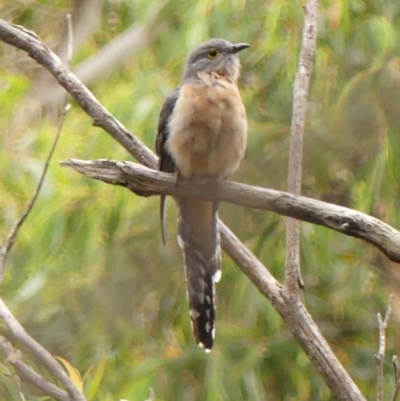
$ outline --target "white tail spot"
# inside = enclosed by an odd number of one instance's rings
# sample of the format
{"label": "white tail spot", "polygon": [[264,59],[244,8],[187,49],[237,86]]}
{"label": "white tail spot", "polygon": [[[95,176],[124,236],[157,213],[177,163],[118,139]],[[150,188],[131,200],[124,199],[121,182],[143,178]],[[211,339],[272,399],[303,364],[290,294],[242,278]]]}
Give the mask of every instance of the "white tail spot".
{"label": "white tail spot", "polygon": [[182,249],[184,248],[184,244],[182,239],[180,235],[177,236],[177,241],[180,248]]}
{"label": "white tail spot", "polygon": [[192,319],[197,319],[200,315],[201,314],[197,311],[193,309],[190,309],[189,314]]}
{"label": "white tail spot", "polygon": [[204,344],[200,342],[199,341],[198,346],[203,349],[205,349],[203,350],[207,353],[210,353],[211,351],[211,349],[207,348],[205,348]]}
{"label": "white tail spot", "polygon": [[220,280],[222,276],[222,270],[220,269],[216,271],[213,276],[212,279],[214,283],[218,283]]}

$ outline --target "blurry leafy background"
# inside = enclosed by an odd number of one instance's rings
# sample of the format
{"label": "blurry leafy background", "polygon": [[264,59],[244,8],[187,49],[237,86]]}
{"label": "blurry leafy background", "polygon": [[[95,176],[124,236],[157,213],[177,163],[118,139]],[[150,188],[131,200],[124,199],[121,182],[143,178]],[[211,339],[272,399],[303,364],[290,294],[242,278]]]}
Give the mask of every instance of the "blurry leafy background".
{"label": "blurry leafy background", "polygon": [[[160,242],[157,198],[140,198],[123,189],[90,180],[58,165],[58,161],[71,157],[87,159],[132,159],[73,103],[39,201],[22,230],[9,261],[1,295],[28,331],[54,354],[60,356],[85,375],[84,388],[89,400],[146,400],[152,388],[156,400],[334,400],[329,391],[268,301],[264,299],[228,258],[224,257],[224,276],[217,289],[219,299],[216,348],[207,356],[195,345],[190,331],[181,254],[176,244],[176,212],[172,201],[169,205],[169,243],[165,249]],[[149,40],[135,56],[119,61],[111,72],[89,83],[90,89],[111,113],[152,148],[159,111],[166,95],[179,83],[184,58],[193,46],[213,36],[253,45],[241,54],[242,65],[241,90],[248,113],[250,129],[247,156],[234,180],[285,190],[293,83],[296,71],[303,19],[303,2],[287,0],[252,1],[184,0],[109,0],[103,2],[94,28],[74,53],[73,67],[92,56],[134,23],[146,23],[152,14],[155,21],[148,32]],[[358,209],[400,227],[400,161],[400,2],[396,0],[323,0],[320,5],[318,50],[309,105],[304,158],[304,195]],[[399,292],[399,266],[388,262],[366,243],[308,224],[302,224],[302,266],[306,287],[303,298],[339,358],[368,398],[375,398],[376,312],[385,310],[389,292]],[[51,93],[51,86],[41,85],[42,69],[24,53],[0,43],[0,232],[3,239],[33,193],[56,130],[56,115],[52,106],[40,107],[37,94]],[[220,213],[223,219],[279,279],[283,279],[285,219],[277,215],[223,204]],[[68,11],[79,17],[81,1],[53,0],[2,0],[0,17],[36,31],[44,42],[55,49],[65,37],[64,18]],[[5,361],[0,366],[0,394],[5,400],[24,399],[15,391],[20,385]],[[388,354],[399,353],[398,299],[388,335]],[[390,357],[384,384],[391,389]],[[21,387],[27,399],[36,400],[29,388]]]}

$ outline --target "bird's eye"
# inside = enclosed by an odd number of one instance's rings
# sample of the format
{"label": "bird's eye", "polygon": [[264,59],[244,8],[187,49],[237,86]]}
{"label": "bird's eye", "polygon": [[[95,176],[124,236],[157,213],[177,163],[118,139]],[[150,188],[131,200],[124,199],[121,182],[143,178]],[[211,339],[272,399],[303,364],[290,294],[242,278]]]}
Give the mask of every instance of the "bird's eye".
{"label": "bird's eye", "polygon": [[207,55],[209,59],[214,59],[220,54],[219,50],[214,47],[212,47],[208,50]]}

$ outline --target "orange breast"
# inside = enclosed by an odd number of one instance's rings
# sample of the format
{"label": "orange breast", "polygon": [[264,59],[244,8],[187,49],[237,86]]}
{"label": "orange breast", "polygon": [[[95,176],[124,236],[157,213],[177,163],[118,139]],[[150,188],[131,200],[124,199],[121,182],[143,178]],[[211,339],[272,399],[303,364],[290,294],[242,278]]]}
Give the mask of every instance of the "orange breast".
{"label": "orange breast", "polygon": [[181,173],[188,177],[192,175],[207,176],[215,176],[219,178],[224,178],[238,168],[240,162],[244,156],[247,134],[247,123],[245,110],[237,87],[235,83],[214,73],[199,77],[203,80],[193,84],[187,84],[182,86],[179,97],[170,120],[170,136],[167,142],[167,147]]}

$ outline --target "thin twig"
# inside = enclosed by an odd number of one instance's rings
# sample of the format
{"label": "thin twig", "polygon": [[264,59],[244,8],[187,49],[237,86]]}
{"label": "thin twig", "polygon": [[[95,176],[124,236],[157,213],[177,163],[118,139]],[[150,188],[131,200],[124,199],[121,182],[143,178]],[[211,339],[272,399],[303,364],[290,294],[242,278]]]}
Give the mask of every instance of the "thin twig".
{"label": "thin twig", "polygon": [[392,358],[392,362],[395,385],[392,394],[391,401],[396,401],[400,390],[400,375],[398,363],[398,359],[396,355],[395,354]]}
{"label": "thin twig", "polygon": [[65,18],[66,19],[67,33],[67,62],[69,67],[71,68],[72,59],[73,53],[73,30],[71,14],[68,13]]}
{"label": "thin twig", "polygon": [[9,342],[4,337],[0,336],[0,348],[6,357],[6,361],[12,365],[21,379],[28,384],[33,385],[44,393],[44,394],[52,397],[59,401],[68,401],[71,399],[66,392],[44,378],[32,369],[34,368],[24,363],[21,359],[21,352],[13,348]]}
{"label": "thin twig", "polygon": [[[305,14],[301,48],[297,73],[294,85],[293,106],[289,152],[288,179],[288,192],[299,196],[301,192],[303,147],[303,136],[306,118],[307,102],[309,91],[311,75],[315,58],[317,33],[317,18],[318,0],[307,0],[305,8]],[[304,285],[301,275],[300,264],[300,225],[298,221],[288,217],[286,227],[286,253],[285,276],[285,282],[290,294],[297,297],[299,294],[299,287],[303,289]]]}
{"label": "thin twig", "polygon": [[390,295],[389,301],[386,313],[383,321],[380,313],[377,314],[379,333],[379,337],[378,354],[375,356],[377,361],[377,401],[384,401],[384,388],[383,384],[384,368],[384,363],[386,343],[386,331],[391,314],[392,308],[393,295]]}
{"label": "thin twig", "polygon": [[35,204],[41,189],[48,170],[49,165],[57,145],[65,118],[65,116],[70,107],[67,105],[61,114],[61,118],[56,135],[48,155],[46,159],[44,167],[36,189],[34,194],[21,217],[17,221],[12,228],[9,233],[7,239],[5,243],[2,247],[0,251],[0,284],[2,283],[4,276],[6,259],[14,244],[17,237],[19,231],[21,227],[32,210]]}

